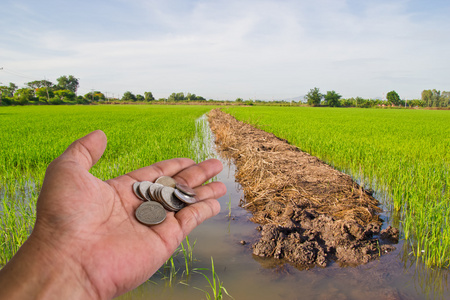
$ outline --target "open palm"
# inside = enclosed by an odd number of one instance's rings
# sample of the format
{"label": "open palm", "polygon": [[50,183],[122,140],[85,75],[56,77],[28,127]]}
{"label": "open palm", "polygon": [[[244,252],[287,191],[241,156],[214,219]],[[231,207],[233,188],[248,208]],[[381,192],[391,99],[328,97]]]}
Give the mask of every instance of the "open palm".
{"label": "open palm", "polygon": [[[106,138],[103,132],[95,131],[73,143],[61,156],[51,163],[47,171],[41,193],[38,199],[36,224],[31,236],[46,245],[50,256],[56,253],[65,258],[68,267],[73,268],[82,283],[90,288],[94,297],[104,299],[121,294],[137,286],[146,280],[167,260],[190,231],[205,220],[217,214],[220,208],[216,199],[226,193],[225,185],[217,182],[201,185],[222,170],[221,162],[213,159],[197,164],[189,159],[178,158],[160,162],[104,182],[87,172],[100,158],[106,148]],[[153,181],[161,175],[172,176],[176,181],[195,188],[199,202],[184,208],[177,213],[169,212],[164,222],[155,226],[146,226],[138,222],[134,216],[135,209],[142,203],[133,193],[132,184],[137,181]]]}

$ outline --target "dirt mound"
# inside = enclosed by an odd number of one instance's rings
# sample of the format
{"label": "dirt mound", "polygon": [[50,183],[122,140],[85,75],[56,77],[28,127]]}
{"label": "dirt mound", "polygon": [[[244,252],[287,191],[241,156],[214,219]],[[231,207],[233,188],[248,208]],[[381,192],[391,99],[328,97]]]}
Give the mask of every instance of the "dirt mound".
{"label": "dirt mound", "polygon": [[366,191],[352,180],[350,176],[344,174],[334,169],[317,158],[301,151],[280,138],[241,122],[219,110],[214,110],[209,113],[210,126],[216,137],[216,143],[220,151],[226,156],[234,160],[238,171],[235,177],[243,187],[245,198],[242,206],[253,213],[252,221],[261,225],[261,239],[253,246],[253,253],[257,256],[284,259],[301,268],[307,268],[314,265],[325,266],[331,261],[353,265],[365,263],[394,249],[389,243],[398,242],[398,229],[389,228],[380,233],[381,221],[378,215],[380,210],[378,201],[371,196],[371,191]]}

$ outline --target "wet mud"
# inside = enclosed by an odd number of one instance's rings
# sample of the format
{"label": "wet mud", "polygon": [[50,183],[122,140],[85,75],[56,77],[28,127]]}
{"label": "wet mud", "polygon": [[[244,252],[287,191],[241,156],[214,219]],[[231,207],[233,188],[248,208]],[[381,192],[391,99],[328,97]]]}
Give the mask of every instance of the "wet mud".
{"label": "wet mud", "polygon": [[215,135],[217,148],[222,155],[233,160],[237,169],[235,177],[245,191],[241,206],[253,214],[251,220],[257,224],[260,232],[259,240],[252,245],[252,251],[255,256],[263,258],[268,257],[289,263],[300,269],[308,269],[314,266],[325,267],[334,261],[344,266],[353,266],[363,264],[388,253],[395,249],[394,244],[398,243],[399,234],[398,229],[391,227],[381,230],[382,221],[379,216],[380,210],[378,201],[372,197],[372,191],[366,190],[351,179],[351,177],[334,169],[317,158],[301,151],[280,138],[237,120],[233,117],[218,110],[214,110],[209,113],[210,126]]}

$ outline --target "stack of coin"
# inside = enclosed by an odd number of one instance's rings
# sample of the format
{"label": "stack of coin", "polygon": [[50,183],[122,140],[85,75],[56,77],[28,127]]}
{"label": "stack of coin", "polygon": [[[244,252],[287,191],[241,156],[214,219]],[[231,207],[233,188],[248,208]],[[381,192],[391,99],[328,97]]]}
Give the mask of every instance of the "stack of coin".
{"label": "stack of coin", "polygon": [[154,225],[159,224],[165,220],[166,216],[166,210],[176,212],[178,211],[187,205],[197,202],[195,190],[185,185],[177,183],[174,179],[168,176],[161,176],[153,183],[149,181],[135,182],[132,187],[135,194],[139,199],[145,202],[138,207],[135,214],[137,220],[146,225]]}

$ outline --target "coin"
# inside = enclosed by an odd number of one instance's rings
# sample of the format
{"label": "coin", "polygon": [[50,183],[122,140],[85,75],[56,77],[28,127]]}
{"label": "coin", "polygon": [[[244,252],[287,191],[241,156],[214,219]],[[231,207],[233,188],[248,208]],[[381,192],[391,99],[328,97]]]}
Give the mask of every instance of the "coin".
{"label": "coin", "polygon": [[142,197],[143,197],[147,200],[150,201],[152,200],[148,194],[148,190],[153,183],[149,181],[142,181],[139,186],[139,191]]}
{"label": "coin", "polygon": [[140,199],[140,200],[145,201],[145,200],[141,195],[139,191],[139,188],[140,182],[135,182],[132,187],[135,195]]}
{"label": "coin", "polygon": [[156,202],[152,201],[147,201],[143,203],[136,209],[135,215],[137,220],[142,223],[148,225],[154,225],[159,224],[165,220],[166,216],[166,212],[163,206],[160,204]]}
{"label": "coin", "polygon": [[175,195],[178,199],[187,204],[192,204],[197,202],[197,199],[194,197],[188,195],[184,193],[180,190],[179,189],[175,189],[174,192],[174,197]]}
{"label": "coin", "polygon": [[183,193],[187,195],[192,197],[196,196],[196,192],[191,188],[189,186],[178,183],[177,182],[175,188],[179,190]]}
{"label": "coin", "polygon": [[148,192],[153,201],[155,201],[160,202],[157,197],[156,192],[157,189],[165,187],[163,185],[158,183],[153,183],[155,184],[151,185]]}
{"label": "coin", "polygon": [[160,176],[155,182],[155,183],[159,183],[165,186],[174,188],[176,184],[176,182],[172,177],[166,176]]}
{"label": "coin", "polygon": [[175,189],[171,187],[164,187],[161,191],[161,195],[162,199],[166,205],[170,208],[171,211],[178,211],[184,207],[185,207],[185,203],[181,201],[177,198],[174,195],[174,193]]}

